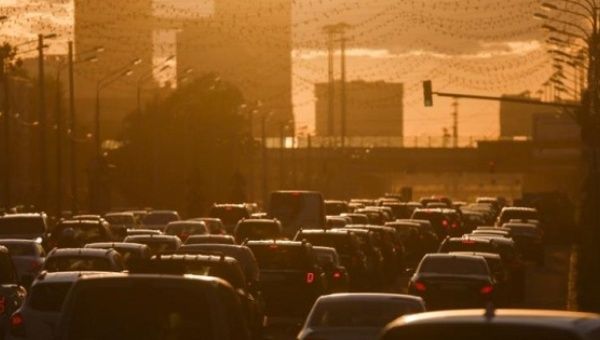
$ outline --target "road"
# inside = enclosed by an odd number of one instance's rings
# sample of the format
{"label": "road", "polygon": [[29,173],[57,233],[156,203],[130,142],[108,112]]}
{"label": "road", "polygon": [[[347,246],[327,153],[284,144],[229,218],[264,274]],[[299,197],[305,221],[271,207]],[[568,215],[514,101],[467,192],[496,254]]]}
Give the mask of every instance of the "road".
{"label": "road", "polygon": [[[540,309],[556,309],[563,310],[567,308],[568,302],[568,297],[571,262],[571,246],[548,246],[546,249],[546,260],[544,266],[540,266],[532,265],[528,268],[526,276],[526,298],[524,303],[517,307],[521,308]],[[285,340],[294,339],[300,329],[302,320],[286,320],[267,329],[267,337],[273,340]],[[406,283],[409,277],[402,277],[393,291],[400,293],[406,293]]]}

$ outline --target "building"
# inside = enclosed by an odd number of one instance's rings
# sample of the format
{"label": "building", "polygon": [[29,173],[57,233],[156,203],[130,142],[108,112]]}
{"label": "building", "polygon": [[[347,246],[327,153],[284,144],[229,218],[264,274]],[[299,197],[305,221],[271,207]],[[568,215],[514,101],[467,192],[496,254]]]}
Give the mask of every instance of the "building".
{"label": "building", "polygon": [[[354,81],[346,84],[347,107],[346,120],[346,137],[402,137],[404,124],[403,119],[403,106],[404,86],[400,83]],[[316,136],[329,136],[329,84],[325,83],[315,84],[316,108],[315,112]],[[335,83],[334,99],[333,136],[340,136],[341,126],[340,95],[340,82]]]}
{"label": "building", "polygon": [[193,68],[195,74],[216,73],[222,80],[230,82],[239,87],[248,102],[260,101],[262,111],[270,113],[267,122],[267,134],[271,136],[279,136],[279,128],[282,124],[293,126],[292,93],[292,55],[291,20],[292,0],[215,0],[212,15],[194,20],[188,20],[177,36],[177,63],[179,73],[188,68]]}
{"label": "building", "polygon": [[[532,138],[534,133],[534,116],[547,115],[551,116],[561,112],[559,108],[554,108],[550,106],[511,102],[502,101],[500,104],[500,137],[505,138],[512,138],[519,137]],[[518,96],[506,95],[502,98],[514,98],[531,99],[529,96]]]}
{"label": "building", "polygon": [[121,125],[124,117],[136,109],[136,82],[140,76],[152,72],[154,54],[153,37],[155,21],[153,15],[153,0],[137,0],[133,1],[113,0],[74,0],[74,40],[76,61],[86,58],[83,54],[101,46],[105,49],[98,57],[98,61],[94,63],[80,63],[76,65],[76,104],[79,123],[91,131],[95,108],[96,89],[98,81],[123,69],[125,65],[136,59],[140,59],[141,63],[135,66],[133,75],[116,81],[101,91],[101,118],[103,139],[114,137]]}

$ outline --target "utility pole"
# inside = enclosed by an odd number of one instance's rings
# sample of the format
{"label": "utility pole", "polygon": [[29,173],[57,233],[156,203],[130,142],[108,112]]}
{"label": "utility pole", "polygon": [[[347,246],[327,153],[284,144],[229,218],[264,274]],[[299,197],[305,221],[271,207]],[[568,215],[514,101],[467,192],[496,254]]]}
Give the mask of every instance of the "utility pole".
{"label": "utility pole", "polygon": [[6,63],[7,61],[7,55],[1,60],[0,71],[2,74],[2,78],[4,85],[4,101],[3,105],[4,121],[4,153],[5,151],[4,160],[4,199],[5,209],[9,210],[11,203],[11,153],[10,135],[11,129],[11,113],[10,90],[10,79]]}
{"label": "utility pole", "polygon": [[280,172],[279,177],[279,186],[280,184],[279,190],[280,190],[284,189],[286,184],[285,177],[285,169],[284,165],[285,161],[284,159],[285,145],[286,141],[285,140],[285,124],[283,121],[279,121],[280,139],[279,162],[279,168]]}
{"label": "utility pole", "polygon": [[76,130],[77,126],[76,124],[74,78],[73,41],[68,41],[68,62],[69,84],[69,112],[70,136],[69,140],[70,148],[70,185],[72,200],[72,205],[71,207],[73,215],[77,213],[79,208],[77,166],[77,155]]}
{"label": "utility pole", "polygon": [[452,105],[454,109],[452,114],[453,122],[453,131],[452,129],[453,135],[453,146],[454,148],[458,148],[458,137],[459,119],[458,121],[459,115],[459,103],[457,98],[454,98],[454,101]]}
{"label": "utility pole", "polygon": [[48,177],[47,164],[47,123],[45,89],[44,51],[44,34],[38,34],[38,64],[39,96],[39,112],[40,140],[40,163],[39,165],[41,186],[40,197],[40,205],[39,209],[43,210],[47,208]]}
{"label": "utility pole", "polygon": [[267,165],[268,167],[267,152],[266,129],[266,123],[267,115],[264,111],[261,116],[261,143],[262,155],[261,159],[262,163],[262,190],[263,206],[266,210],[266,206],[268,199],[268,172]]}
{"label": "utility pole", "polygon": [[345,35],[345,29],[349,26],[343,23],[339,25],[341,39],[340,37],[341,45],[341,90],[340,94],[341,100],[341,147],[345,148],[346,143],[347,127],[347,112],[346,73],[346,47],[347,39]]}
{"label": "utility pole", "polygon": [[56,216],[60,217],[62,213],[62,197],[63,195],[62,190],[63,186],[62,173],[62,162],[63,122],[61,102],[60,83],[60,67],[57,71],[56,82],[56,99],[55,107],[56,134],[56,206],[57,212]]}
{"label": "utility pole", "polygon": [[328,25],[323,28],[328,37],[327,45],[328,51],[328,105],[327,128],[327,134],[331,139],[335,134],[334,123],[335,125],[335,89],[334,66],[334,45],[335,35],[337,32],[337,25]]}

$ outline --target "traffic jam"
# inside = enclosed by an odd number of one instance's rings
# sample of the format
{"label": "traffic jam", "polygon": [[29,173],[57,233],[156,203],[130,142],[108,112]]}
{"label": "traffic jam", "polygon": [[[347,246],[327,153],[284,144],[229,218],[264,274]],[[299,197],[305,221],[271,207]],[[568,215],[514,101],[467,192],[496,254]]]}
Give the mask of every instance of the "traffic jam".
{"label": "traffic jam", "polygon": [[526,277],[529,270],[544,266],[549,222],[535,207],[519,206],[501,197],[478,197],[475,202],[459,202],[443,196],[426,197],[418,201],[405,201],[400,195],[388,194],[376,199],[326,200],[316,191],[279,191],[271,193],[268,205],[261,210],[257,204],[214,204],[205,217],[181,216],[173,210],[134,209],[98,215],[79,215],[57,220],[42,213],[16,209],[0,217],[0,312],[4,339],[298,339],[307,340],[338,339],[512,339],[553,340],[600,339],[600,316],[573,312],[527,309]]}

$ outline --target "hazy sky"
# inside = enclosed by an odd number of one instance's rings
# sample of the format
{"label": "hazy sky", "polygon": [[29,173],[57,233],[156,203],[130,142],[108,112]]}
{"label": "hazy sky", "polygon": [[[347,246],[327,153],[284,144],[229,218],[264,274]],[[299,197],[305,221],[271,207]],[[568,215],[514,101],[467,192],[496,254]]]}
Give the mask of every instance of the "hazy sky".
{"label": "hazy sky", "polygon": [[[452,106],[448,100],[436,99],[435,108],[423,108],[420,81],[432,78],[436,90],[489,94],[518,93],[538,90],[552,72],[543,41],[545,37],[532,15],[540,6],[536,0],[292,0],[293,4],[293,38],[294,44],[293,91],[296,119],[300,131],[305,125],[311,130],[313,126],[314,112],[313,83],[326,80],[327,64],[323,50],[326,41],[321,29],[325,25],[344,21],[354,26],[348,31],[351,38],[348,65],[348,79],[382,80],[405,83],[405,134],[409,136],[422,135],[441,135],[443,127],[450,127]],[[0,0],[3,12],[12,18],[0,31],[8,39],[23,41],[36,36],[32,33],[52,31],[60,32],[63,40],[69,39],[72,22],[72,5],[69,1],[53,0]],[[498,104],[491,102],[466,101],[461,101],[460,114],[460,134],[464,136],[493,136],[498,134]],[[176,15],[211,15],[211,0],[157,0],[156,8]],[[53,43],[53,51],[65,44]]]}

